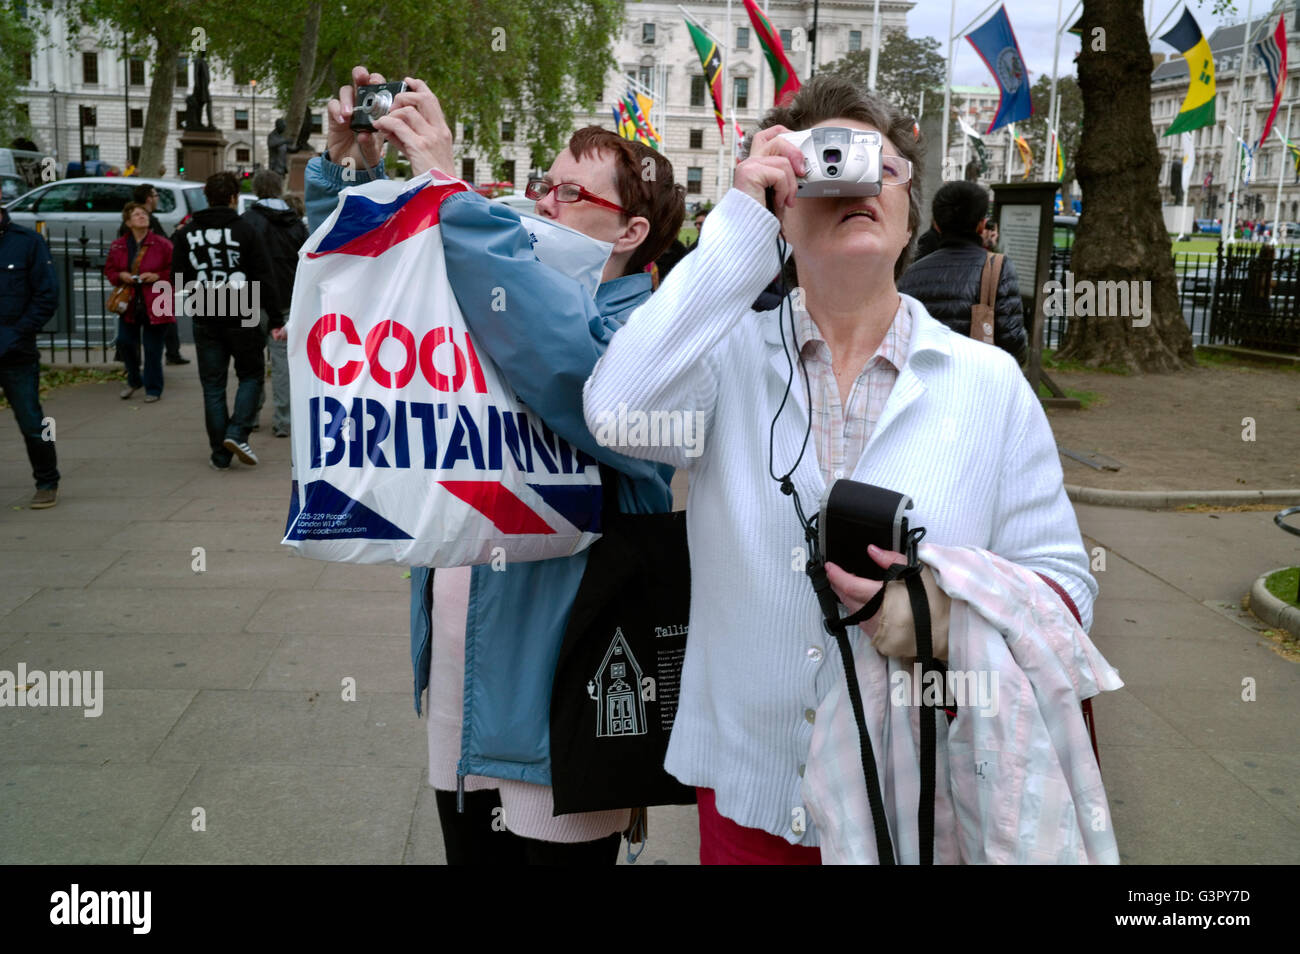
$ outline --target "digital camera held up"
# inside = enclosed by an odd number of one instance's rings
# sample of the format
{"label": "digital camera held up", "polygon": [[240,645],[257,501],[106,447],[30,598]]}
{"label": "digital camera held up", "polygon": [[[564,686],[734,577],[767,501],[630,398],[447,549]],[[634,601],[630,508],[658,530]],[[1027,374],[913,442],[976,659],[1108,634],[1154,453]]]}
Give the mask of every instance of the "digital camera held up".
{"label": "digital camera held up", "polygon": [[881,167],[882,137],[879,132],[829,126],[782,134],[781,138],[791,142],[800,149],[805,160],[806,174],[797,181],[797,197],[875,196],[881,192]]}
{"label": "digital camera held up", "polygon": [[396,95],[407,90],[406,82],[398,81],[389,83],[361,86],[357,88],[354,108],[349,126],[353,131],[376,132],[373,121],[386,115],[393,108],[393,101]]}

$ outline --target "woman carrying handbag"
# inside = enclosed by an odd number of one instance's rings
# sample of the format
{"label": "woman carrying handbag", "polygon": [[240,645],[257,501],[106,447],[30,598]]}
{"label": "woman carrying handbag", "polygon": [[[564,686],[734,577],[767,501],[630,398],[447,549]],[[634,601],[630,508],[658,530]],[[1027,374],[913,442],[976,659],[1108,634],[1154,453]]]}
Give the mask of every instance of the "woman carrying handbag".
{"label": "woman carrying handbag", "polygon": [[[123,211],[123,221],[129,232],[111,243],[104,275],[116,287],[108,302],[109,310],[119,314],[119,343],[128,379],[119,396],[126,401],[142,386],[146,389],[146,403],[156,402],[161,396],[163,388],[163,354],[167,325],[174,323],[171,309],[166,302],[158,303],[158,299],[170,294],[170,281],[159,284],[162,278],[171,274],[172,246],[169,240],[150,231],[148,210],[142,203],[128,202]],[[142,343],[143,347],[143,371],[141,365]]]}

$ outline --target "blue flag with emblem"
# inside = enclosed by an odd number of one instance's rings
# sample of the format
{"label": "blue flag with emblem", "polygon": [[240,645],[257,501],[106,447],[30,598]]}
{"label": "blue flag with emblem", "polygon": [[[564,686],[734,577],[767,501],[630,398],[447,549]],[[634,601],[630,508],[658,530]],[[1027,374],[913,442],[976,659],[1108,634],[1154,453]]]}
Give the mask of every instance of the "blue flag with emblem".
{"label": "blue flag with emblem", "polygon": [[1000,6],[995,14],[980,27],[966,35],[996,80],[1000,95],[997,112],[985,133],[990,133],[1008,124],[1026,119],[1033,114],[1029,77],[1012,28],[1004,6]]}

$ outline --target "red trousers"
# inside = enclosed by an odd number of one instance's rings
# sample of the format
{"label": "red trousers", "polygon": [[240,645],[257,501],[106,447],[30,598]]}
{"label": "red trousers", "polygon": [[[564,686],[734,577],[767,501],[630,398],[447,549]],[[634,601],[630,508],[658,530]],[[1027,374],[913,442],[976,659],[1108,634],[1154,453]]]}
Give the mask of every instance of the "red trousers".
{"label": "red trousers", "polygon": [[792,845],[782,838],[758,829],[745,827],[717,813],[714,790],[699,787],[697,792],[700,835],[700,865],[821,865],[820,848]]}

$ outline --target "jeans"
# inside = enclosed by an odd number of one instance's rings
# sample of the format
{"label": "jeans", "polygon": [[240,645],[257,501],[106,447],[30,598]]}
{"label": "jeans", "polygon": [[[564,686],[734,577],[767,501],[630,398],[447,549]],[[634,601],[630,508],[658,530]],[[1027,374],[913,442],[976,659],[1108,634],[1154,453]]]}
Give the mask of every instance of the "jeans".
{"label": "jeans", "polygon": [[37,489],[56,489],[60,481],[52,428],[49,441],[43,438],[44,416],[39,400],[39,357],[8,355],[0,359],[0,386],[6,399],[12,408],[25,441]]}
{"label": "jeans", "polygon": [[[135,388],[143,386],[149,395],[161,395],[163,388],[163,356],[166,328],[173,325],[160,325],[131,323],[119,318],[119,345],[126,370],[128,385]],[[141,370],[141,343],[143,339],[143,381]]]}
{"label": "jeans", "polygon": [[[223,323],[205,323],[200,319],[193,325],[198,370],[203,392],[206,428],[214,464],[224,466],[230,463],[233,454],[222,446],[226,438],[245,443],[255,421],[264,381],[265,367],[263,351],[265,340],[260,328]],[[233,411],[229,409],[226,396],[228,371],[232,358],[238,382]]]}
{"label": "jeans", "polygon": [[[276,340],[269,335],[269,318],[263,310],[261,328],[265,335],[270,358],[273,410],[272,427],[275,434],[289,434],[291,421],[290,406],[290,375],[287,354],[287,340]],[[257,410],[261,412],[261,402]]]}
{"label": "jeans", "polygon": [[178,333],[178,326],[174,321],[163,326],[166,330],[165,337],[165,349],[167,357],[174,359],[182,357],[180,350],[180,345]]}

